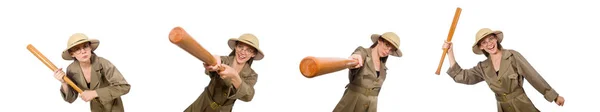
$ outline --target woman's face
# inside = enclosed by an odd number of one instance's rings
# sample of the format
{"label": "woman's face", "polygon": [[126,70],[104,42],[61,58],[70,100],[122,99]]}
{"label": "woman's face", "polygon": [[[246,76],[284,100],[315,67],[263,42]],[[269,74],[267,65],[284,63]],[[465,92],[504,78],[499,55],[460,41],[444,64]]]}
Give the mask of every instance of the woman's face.
{"label": "woman's face", "polygon": [[235,57],[238,63],[244,63],[251,59],[253,59],[256,53],[256,50],[252,47],[244,43],[240,42],[239,41],[235,48]]}
{"label": "woman's face", "polygon": [[392,51],[396,51],[396,50],[391,43],[388,42],[382,39],[380,39],[379,38],[378,43],[376,47],[378,49],[378,53],[380,57],[385,57],[389,56]]}
{"label": "woman's face", "polygon": [[499,49],[497,45],[498,41],[496,36],[494,35],[488,35],[479,41],[478,45],[480,49],[485,51],[486,52],[490,54],[494,54],[498,53]]}
{"label": "woman's face", "polygon": [[90,43],[84,43],[77,45],[68,50],[69,52],[73,58],[74,56],[78,61],[83,62],[88,62],[90,61],[91,53],[91,48]]}

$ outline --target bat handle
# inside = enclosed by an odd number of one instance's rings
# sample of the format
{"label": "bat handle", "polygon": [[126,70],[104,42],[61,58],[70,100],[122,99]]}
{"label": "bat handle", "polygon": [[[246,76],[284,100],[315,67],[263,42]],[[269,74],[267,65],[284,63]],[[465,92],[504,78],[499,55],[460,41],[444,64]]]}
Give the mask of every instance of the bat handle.
{"label": "bat handle", "polygon": [[443,63],[448,50],[446,47],[443,52],[439,63],[436,71],[435,74],[438,75],[440,74],[441,68]]}
{"label": "bat handle", "polygon": [[347,68],[352,68],[359,64],[357,60],[348,60],[347,64],[346,65]]}
{"label": "bat handle", "polygon": [[74,84],[72,80],[71,80],[66,76],[64,76],[63,79],[66,83],[67,81],[67,84],[71,86],[74,90],[81,94],[82,93],[84,92]]}
{"label": "bat handle", "polygon": [[[44,64],[53,71],[57,70],[57,67],[51,62],[42,54],[31,44],[28,44],[27,47],[28,50],[37,58]],[[73,83],[74,82],[67,77],[65,76],[64,75],[63,80],[76,91],[79,93],[81,93],[83,92],[78,86]]]}
{"label": "bat handle", "polygon": [[224,71],[225,69],[225,67],[221,66],[219,66],[217,71],[220,72]]}

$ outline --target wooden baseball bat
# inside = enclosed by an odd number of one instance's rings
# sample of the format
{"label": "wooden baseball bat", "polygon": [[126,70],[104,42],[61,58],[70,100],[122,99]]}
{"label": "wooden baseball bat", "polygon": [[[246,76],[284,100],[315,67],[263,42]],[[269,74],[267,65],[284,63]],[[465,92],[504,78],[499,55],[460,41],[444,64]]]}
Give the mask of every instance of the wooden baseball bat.
{"label": "wooden baseball bat", "polygon": [[[209,65],[213,66],[217,64],[216,60],[210,52],[209,52],[203,47],[195,40],[182,28],[178,26],[172,29],[169,34],[169,41],[178,46],[193,56]],[[219,67],[219,71],[222,71],[226,68],[222,67]]]}
{"label": "wooden baseball bat", "polygon": [[[458,22],[462,9],[459,7],[457,7],[456,10],[452,23],[451,27],[450,28],[450,32],[449,30],[448,36],[446,41],[451,41],[456,28],[456,26]],[[437,69],[435,73],[437,75],[441,74],[440,73],[441,68],[445,58],[446,54],[448,50],[449,49],[443,49],[443,52]]]}
{"label": "wooden baseball bat", "polygon": [[311,78],[325,74],[326,74],[338,71],[345,69],[349,67],[355,66],[359,63],[358,62],[354,60],[342,58],[326,57],[318,57],[308,56],[303,59],[302,60],[299,67],[301,74],[307,78]]}
{"label": "wooden baseball bat", "polygon": [[[30,43],[28,46],[27,44],[27,49],[43,63],[49,68],[51,69],[49,70],[56,71],[58,68],[50,61],[40,52],[32,45]],[[63,78],[64,81],[69,85],[76,91],[79,93],[80,93],[84,92],[77,86],[65,75]]]}

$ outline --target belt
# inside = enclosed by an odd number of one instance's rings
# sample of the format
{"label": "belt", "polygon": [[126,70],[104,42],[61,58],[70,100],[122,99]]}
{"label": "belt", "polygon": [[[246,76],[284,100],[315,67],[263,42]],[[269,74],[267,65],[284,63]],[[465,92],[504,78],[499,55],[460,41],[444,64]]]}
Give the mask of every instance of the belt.
{"label": "belt", "polygon": [[350,84],[346,87],[349,89],[355,92],[362,93],[363,95],[370,96],[378,96],[379,93],[381,89],[381,87],[367,88],[360,86],[352,84]]}
{"label": "belt", "polygon": [[524,94],[524,91],[522,90],[518,90],[516,91],[515,91],[511,93],[496,94],[496,97],[497,101],[502,102],[506,102],[516,98],[516,97]]}
{"label": "belt", "polygon": [[[209,105],[213,110],[217,110],[220,109],[221,106],[225,106],[233,104],[233,102],[227,100],[223,103],[225,104],[220,104],[216,102],[211,98],[214,97],[213,94],[212,95],[210,91],[208,91],[208,86],[207,88],[206,86],[205,91],[208,92],[208,95],[206,95],[206,100],[207,98],[210,103]],[[223,93],[223,97],[227,97],[227,94],[225,93]]]}

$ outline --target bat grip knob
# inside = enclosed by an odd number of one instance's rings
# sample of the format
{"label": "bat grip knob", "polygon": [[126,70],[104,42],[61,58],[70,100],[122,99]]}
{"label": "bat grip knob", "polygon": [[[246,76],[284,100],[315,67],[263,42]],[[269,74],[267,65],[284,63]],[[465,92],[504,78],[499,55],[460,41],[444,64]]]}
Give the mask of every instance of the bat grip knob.
{"label": "bat grip knob", "polygon": [[220,72],[224,71],[225,69],[225,67],[221,66],[219,66],[217,71]]}

